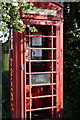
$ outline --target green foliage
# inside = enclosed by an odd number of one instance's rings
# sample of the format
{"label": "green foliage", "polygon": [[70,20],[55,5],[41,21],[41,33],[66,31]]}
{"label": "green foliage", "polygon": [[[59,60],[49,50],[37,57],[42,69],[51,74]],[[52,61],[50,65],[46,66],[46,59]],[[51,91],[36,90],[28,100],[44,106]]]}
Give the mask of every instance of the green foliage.
{"label": "green foliage", "polygon": [[38,32],[38,28],[37,30],[35,26],[31,27],[30,25],[26,25],[30,30],[32,32]]}
{"label": "green foliage", "polygon": [[64,106],[65,119],[67,120],[67,118],[74,119],[75,119],[75,120],[79,118],[80,106],[80,29],[76,29],[76,30],[68,32],[67,35],[68,41],[69,39],[67,46],[66,44],[65,53],[65,108]]}
{"label": "green foliage", "polygon": [[32,6],[35,4],[31,3],[26,3],[28,4],[23,3],[22,5],[21,3],[21,7],[24,13],[29,13],[30,10],[36,10],[37,8]]}
{"label": "green foliage", "polygon": [[80,3],[78,2],[64,2],[64,15],[63,13],[64,19],[64,119],[66,120],[70,119],[71,120],[79,120],[80,118],[80,28],[79,30],[80,26]]}
{"label": "green foliage", "polygon": [[[14,27],[15,30],[19,32],[23,32],[25,30],[26,26],[20,18],[20,14],[19,10],[22,9],[23,13],[25,10],[27,14],[30,9],[35,9],[35,6],[34,8],[32,3],[29,3],[25,4],[27,3],[23,3],[11,2],[13,3],[7,2],[0,2],[0,6],[2,6],[0,8],[1,12],[0,17],[0,21],[3,21],[3,23],[0,23],[0,30],[3,31],[4,31],[13,27]],[[30,27],[29,25],[29,27],[32,32],[36,32],[38,30],[34,27]]]}

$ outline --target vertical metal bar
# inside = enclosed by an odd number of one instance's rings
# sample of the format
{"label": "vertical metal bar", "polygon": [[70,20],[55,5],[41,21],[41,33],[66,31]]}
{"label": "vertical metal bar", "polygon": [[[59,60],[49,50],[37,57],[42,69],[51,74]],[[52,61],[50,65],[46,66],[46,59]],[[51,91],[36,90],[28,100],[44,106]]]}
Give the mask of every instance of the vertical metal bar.
{"label": "vertical metal bar", "polygon": [[[24,104],[24,72],[25,71],[21,70],[21,119],[25,118],[24,117],[24,107],[25,109]],[[23,41],[24,43],[23,39],[24,37],[22,32],[20,38],[21,36],[21,43],[20,41],[21,48],[21,52],[20,50],[21,54],[21,65],[23,65],[24,61],[23,53],[24,49],[23,50],[24,46],[23,48]]]}
{"label": "vertical metal bar", "polygon": [[60,103],[61,112],[60,113],[62,119],[63,115],[63,22],[61,20],[60,31],[60,101],[61,105]]}
{"label": "vertical metal bar", "polygon": [[[31,118],[31,50],[30,49],[31,43],[30,39],[31,40],[29,36],[29,76],[30,89],[30,120]],[[30,29],[29,31],[29,35],[30,35]]]}
{"label": "vertical metal bar", "polygon": [[60,65],[59,61],[59,57],[60,49],[59,51],[60,39],[59,34],[60,30],[59,32],[60,29],[58,24],[56,27],[56,62],[57,60],[56,65],[56,73],[57,71],[56,78],[56,84],[57,82],[56,86],[56,90],[57,96],[56,101],[57,105],[56,118],[59,118],[60,114],[59,116],[60,108],[60,87],[59,74],[60,74],[59,71],[59,63]]}
{"label": "vertical metal bar", "polygon": [[[20,100],[20,94],[21,96],[20,91],[20,84],[21,86],[20,81],[21,83],[20,79],[20,75],[19,77],[20,73],[20,49],[18,49],[18,48],[20,41],[20,34],[19,33],[14,31],[14,35],[13,48],[14,48],[13,55],[13,61],[14,59],[13,65],[13,69],[14,71],[13,76],[13,80],[14,84],[13,82],[14,86],[14,110],[15,108],[14,113],[14,118],[20,118],[21,114],[19,113],[21,112],[20,105],[21,101]],[[18,39],[17,37],[18,35]]]}
{"label": "vertical metal bar", "polygon": [[[15,86],[15,78],[16,80],[15,75],[15,70],[14,72],[15,68],[15,60],[16,62],[15,57],[15,40],[16,38],[15,31],[13,31],[13,62],[14,60],[13,65],[13,72],[14,70],[13,75],[13,83],[14,85]],[[13,105],[14,103],[13,109],[15,109],[15,101],[16,100],[14,92],[15,94],[16,92],[15,91],[15,87],[14,87],[13,92],[13,94],[15,100],[14,99],[13,101]],[[16,117],[15,112],[14,110],[13,113],[11,117],[12,118]],[[14,37],[15,37],[15,38],[14,39]]]}
{"label": "vertical metal bar", "polygon": [[51,27],[52,39],[52,120],[53,118],[53,24]]}
{"label": "vertical metal bar", "polygon": [[[25,37],[24,38],[24,90],[25,94],[24,98],[25,102],[24,100],[25,105],[24,112],[25,112],[24,115],[26,119],[26,37]],[[24,37],[26,33],[26,30],[24,33]]]}

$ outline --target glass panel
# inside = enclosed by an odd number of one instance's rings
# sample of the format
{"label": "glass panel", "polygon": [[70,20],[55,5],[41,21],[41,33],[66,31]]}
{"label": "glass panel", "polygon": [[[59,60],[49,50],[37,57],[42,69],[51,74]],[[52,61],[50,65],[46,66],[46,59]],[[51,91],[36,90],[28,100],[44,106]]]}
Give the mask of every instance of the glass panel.
{"label": "glass panel", "polygon": [[32,109],[39,108],[48,107],[52,107],[52,98],[50,97],[51,98],[46,97],[48,98],[36,98],[32,100]]}
{"label": "glass panel", "polygon": [[53,99],[53,105],[56,106],[56,96],[54,96]]}
{"label": "glass panel", "polygon": [[29,35],[29,29],[30,28],[26,27],[26,34]]}
{"label": "glass panel", "polygon": [[56,73],[54,73],[53,76],[53,83],[56,83]]}
{"label": "glass panel", "polygon": [[52,70],[52,62],[32,62],[31,65],[31,72],[47,72]]}
{"label": "glass panel", "polygon": [[26,109],[30,109],[30,99],[26,99]]}
{"label": "glass panel", "polygon": [[40,110],[38,111],[33,111],[32,114],[32,119],[35,120],[53,120],[51,119],[52,111],[53,110]]}
{"label": "glass panel", "polygon": [[26,50],[26,60],[29,60],[29,50]]}
{"label": "glass panel", "polygon": [[32,84],[41,84],[50,83],[51,81],[51,74],[33,74],[35,75],[31,75],[31,78]]}
{"label": "glass panel", "polygon": [[26,48],[30,47],[29,46],[29,39],[30,38],[26,37]]}
{"label": "glass panel", "polygon": [[[57,108],[54,108],[54,113],[53,113],[55,120],[56,118]],[[59,120],[60,119],[61,120],[61,118],[57,119]],[[59,113],[58,112],[58,114],[59,114]]]}
{"label": "glass panel", "polygon": [[32,60],[42,60],[42,50],[32,50],[31,54],[32,53],[31,55],[33,56],[31,56]]}
{"label": "glass panel", "polygon": [[30,46],[35,47],[42,46],[42,38],[40,37],[32,37],[31,39],[32,41],[32,45]]}
{"label": "glass panel", "polygon": [[53,59],[56,60],[56,50],[53,50]]}
{"label": "glass panel", "polygon": [[53,62],[53,71],[56,71],[56,62]]}
{"label": "glass panel", "polygon": [[30,120],[30,112],[26,112],[26,116],[27,120]]}
{"label": "glass panel", "polygon": [[26,85],[29,85],[29,75],[26,75]]}
{"label": "glass panel", "polygon": [[33,48],[37,48],[35,47],[40,48],[52,48],[52,40],[51,42],[52,39],[51,38],[47,38],[37,37],[31,37],[31,47]]}
{"label": "glass panel", "polygon": [[53,38],[53,48],[56,48],[56,38]]}
{"label": "glass panel", "polygon": [[36,35],[39,34],[45,35],[49,36],[47,35],[52,35],[51,30],[51,26],[47,25],[35,25],[36,29],[38,29],[38,32],[30,32],[31,35],[36,34]]}
{"label": "glass panel", "polygon": [[30,63],[26,62],[26,73],[30,72],[29,71],[29,64]]}
{"label": "glass panel", "polygon": [[[52,81],[52,74],[35,74],[31,75],[31,80],[32,84],[40,84],[51,83]],[[29,75],[26,75],[26,85],[27,85],[31,84],[29,82],[29,77],[30,79]]]}
{"label": "glass panel", "polygon": [[[52,94],[52,87],[50,86],[41,86],[35,87],[37,86],[33,87],[32,88],[32,95],[33,97],[37,96],[50,95]],[[35,91],[36,91],[36,92],[35,93]]]}
{"label": "glass panel", "polygon": [[32,55],[31,53],[31,59],[34,60],[51,60],[52,58],[52,51],[50,50],[31,50]]}
{"label": "glass panel", "polygon": [[56,85],[53,85],[53,93],[55,96],[56,92]]}
{"label": "glass panel", "polygon": [[52,38],[43,38],[43,47],[46,48],[52,48]]}
{"label": "glass panel", "polygon": [[56,26],[53,26],[53,36],[56,36]]}
{"label": "glass panel", "polygon": [[26,90],[26,97],[30,97],[30,87],[31,86],[27,85]]}

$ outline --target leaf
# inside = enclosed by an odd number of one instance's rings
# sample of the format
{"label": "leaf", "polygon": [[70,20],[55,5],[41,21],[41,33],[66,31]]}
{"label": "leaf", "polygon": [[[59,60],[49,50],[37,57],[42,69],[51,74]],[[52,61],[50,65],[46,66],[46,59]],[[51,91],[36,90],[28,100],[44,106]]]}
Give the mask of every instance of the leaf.
{"label": "leaf", "polygon": [[[19,10],[20,8],[24,11],[29,12],[30,9],[36,9],[36,7],[33,7],[33,3],[25,3],[25,2],[21,4],[22,3],[12,2],[12,3],[5,1],[7,2],[2,2],[0,3],[1,5],[1,12],[2,10],[1,14],[1,18],[0,18],[2,22],[3,20],[6,24],[6,26],[3,25],[1,26],[0,27],[3,27],[1,28],[0,29],[3,31],[7,29],[11,29],[10,28],[14,27],[16,31],[17,30],[19,32],[23,32],[25,30],[26,26],[20,18],[20,14]],[[34,27],[30,27],[30,25],[27,25],[27,26],[31,31],[32,32],[37,32],[38,30]]]}

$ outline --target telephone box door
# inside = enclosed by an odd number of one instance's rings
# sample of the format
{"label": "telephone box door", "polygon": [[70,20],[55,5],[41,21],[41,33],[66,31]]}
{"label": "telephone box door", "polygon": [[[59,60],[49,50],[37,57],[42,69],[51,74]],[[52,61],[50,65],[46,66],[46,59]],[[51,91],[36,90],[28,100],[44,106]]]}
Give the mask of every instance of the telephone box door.
{"label": "telephone box door", "polygon": [[61,54],[62,50],[61,45],[62,45],[61,40],[60,30],[61,28],[60,23],[57,22],[57,23],[50,25],[35,25],[36,29],[38,29],[38,32],[32,32],[27,28],[25,32],[25,36],[24,40],[25,46],[25,101],[26,105],[25,108],[25,112],[26,118],[38,119],[39,118],[40,120],[43,119],[52,119],[53,117],[56,118],[61,118],[61,97],[61,86],[62,88],[60,81],[61,67],[60,69],[61,59]]}

